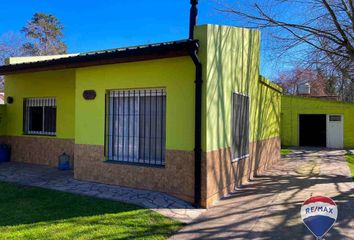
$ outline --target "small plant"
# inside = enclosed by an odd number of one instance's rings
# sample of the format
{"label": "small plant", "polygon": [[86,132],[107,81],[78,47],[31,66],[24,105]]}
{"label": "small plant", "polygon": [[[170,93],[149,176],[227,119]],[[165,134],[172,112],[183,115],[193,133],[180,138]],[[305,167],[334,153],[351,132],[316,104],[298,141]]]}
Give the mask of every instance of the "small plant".
{"label": "small plant", "polygon": [[283,149],[281,149],[280,154],[281,152],[281,156],[286,156],[292,153],[292,150],[285,148]]}
{"label": "small plant", "polygon": [[354,181],[354,154],[349,151],[348,152],[345,156],[349,166],[351,173],[353,181]]}

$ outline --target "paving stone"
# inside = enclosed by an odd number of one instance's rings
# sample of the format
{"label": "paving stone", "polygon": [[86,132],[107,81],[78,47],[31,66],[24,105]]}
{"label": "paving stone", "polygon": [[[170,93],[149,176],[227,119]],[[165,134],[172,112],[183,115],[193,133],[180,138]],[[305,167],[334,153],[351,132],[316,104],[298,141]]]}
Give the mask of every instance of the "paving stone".
{"label": "paving stone", "polygon": [[149,208],[164,215],[178,220],[185,223],[189,223],[198,217],[205,209],[195,209],[192,205],[188,203],[163,193],[117,186],[103,184],[83,181],[74,180],[72,171],[62,171],[44,166],[20,163],[10,162],[9,163],[0,163],[0,180],[4,181],[45,188],[74,193],[101,198],[132,203]]}

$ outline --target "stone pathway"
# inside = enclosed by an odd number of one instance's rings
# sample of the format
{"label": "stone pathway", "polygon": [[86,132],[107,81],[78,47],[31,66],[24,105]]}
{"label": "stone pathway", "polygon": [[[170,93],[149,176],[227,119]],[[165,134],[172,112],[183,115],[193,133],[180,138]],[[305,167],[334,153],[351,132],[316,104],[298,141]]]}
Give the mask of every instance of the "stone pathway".
{"label": "stone pathway", "polygon": [[300,217],[300,209],[303,202],[311,196],[320,195],[331,197],[336,201],[339,210],[337,222],[325,238],[338,240],[345,239],[354,239],[354,185],[346,162],[344,158],[345,151],[303,150],[295,150],[292,154],[280,161],[276,166],[251,181],[248,185],[222,200],[203,214],[194,222],[184,228],[170,239],[261,239],[284,240],[315,239],[302,223]]}
{"label": "stone pathway", "polygon": [[156,211],[167,217],[173,218],[185,223],[189,223],[199,216],[205,210],[201,209],[196,209],[190,204],[166,194],[159,192],[155,192],[124,187],[88,182],[84,181],[80,181],[73,179],[73,171],[60,171],[54,168],[36,165],[9,162],[9,163],[0,163],[0,181],[12,182],[20,184],[45,188],[102,198],[136,204]]}

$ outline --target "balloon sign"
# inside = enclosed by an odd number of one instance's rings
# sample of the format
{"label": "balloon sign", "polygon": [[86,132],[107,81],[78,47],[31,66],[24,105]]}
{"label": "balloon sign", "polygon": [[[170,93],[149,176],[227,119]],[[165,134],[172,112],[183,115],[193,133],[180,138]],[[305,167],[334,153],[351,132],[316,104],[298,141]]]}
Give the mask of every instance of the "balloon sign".
{"label": "balloon sign", "polygon": [[323,236],[331,229],[335,222],[337,218],[338,213],[337,206],[334,201],[330,198],[322,196],[316,196],[308,199],[304,202],[301,208],[301,217],[303,222],[306,226],[317,239],[322,239]]}

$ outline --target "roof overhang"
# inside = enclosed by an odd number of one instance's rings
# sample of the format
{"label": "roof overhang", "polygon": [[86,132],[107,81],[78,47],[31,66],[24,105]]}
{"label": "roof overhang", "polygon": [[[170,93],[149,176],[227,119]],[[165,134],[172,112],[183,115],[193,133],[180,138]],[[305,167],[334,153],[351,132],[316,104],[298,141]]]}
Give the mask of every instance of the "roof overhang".
{"label": "roof overhang", "polygon": [[5,65],[0,66],[0,75],[8,75],[22,73],[34,72],[65,69],[86,67],[110,64],[124,63],[142,61],[175,57],[186,56],[190,54],[191,50],[195,49],[198,44],[196,40],[182,40],[180,41],[168,42],[156,44],[145,45],[133,47],[93,52],[63,58],[40,61]]}

